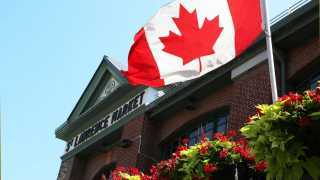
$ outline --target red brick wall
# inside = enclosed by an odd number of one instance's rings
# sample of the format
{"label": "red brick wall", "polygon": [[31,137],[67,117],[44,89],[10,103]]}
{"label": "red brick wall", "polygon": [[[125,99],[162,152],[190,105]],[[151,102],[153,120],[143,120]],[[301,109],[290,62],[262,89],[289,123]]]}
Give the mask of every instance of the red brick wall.
{"label": "red brick wall", "polygon": [[271,103],[272,101],[271,94],[271,90],[269,77],[268,64],[264,62],[245,73],[236,79],[233,84],[231,93],[232,99],[230,115],[229,124],[229,129],[238,129],[243,126],[246,119],[249,115],[253,115],[255,112],[255,105],[263,103]]}
{"label": "red brick wall", "polygon": [[[144,117],[141,116],[131,121],[123,127],[122,136],[121,134],[121,139],[129,139],[133,141],[132,145],[127,148],[124,148],[116,146],[103,153],[97,154],[93,154],[88,157],[82,157],[83,163],[83,169],[77,172],[78,176],[80,173],[81,180],[92,180],[96,174],[100,171],[100,169],[109,164],[113,162],[116,162],[118,166],[125,166],[127,167],[132,166],[136,166],[137,161],[138,157],[138,152],[140,141],[140,135],[142,130]],[[68,179],[62,179],[65,180],[79,180],[79,178],[70,178]],[[80,166],[80,161],[77,166]]]}
{"label": "red brick wall", "polygon": [[164,140],[166,138],[181,127],[182,126],[188,122],[197,118],[198,117],[211,111],[217,109],[221,107],[230,105],[231,101],[232,87],[233,86],[229,85],[209,95],[205,98],[200,100],[197,104],[196,109],[191,111],[185,110],[184,109],[178,112],[171,117],[169,117],[166,119],[160,120],[161,122],[158,127],[158,132],[160,141]]}
{"label": "red brick wall", "polygon": [[268,68],[267,63],[263,63],[245,73],[235,80],[233,84],[228,85],[221,89],[210,94],[199,102],[197,106],[196,110],[190,111],[184,109],[178,112],[171,117],[161,120],[158,126],[158,137],[160,142],[176,131],[185,124],[195,119],[200,116],[209,112],[217,109],[221,107],[228,106],[230,107],[230,115],[228,123],[228,129],[239,129],[243,124],[248,116],[253,114],[255,111],[255,105],[263,103],[271,103],[271,93],[269,79]]}
{"label": "red brick wall", "polygon": [[[83,172],[82,179],[83,180],[92,180],[96,174],[100,169],[106,165],[110,164],[112,161],[112,155],[113,153],[111,149],[110,151],[100,154],[93,155],[90,157],[88,157],[86,162],[85,163],[85,168]],[[81,172],[76,172],[79,173]]]}
{"label": "red brick wall", "polygon": [[141,142],[140,134],[141,136],[143,126],[144,116],[141,116],[129,122],[129,123],[124,126],[123,133],[121,139],[129,139],[133,141],[132,145],[130,147],[126,148],[117,147],[113,150],[115,150],[115,154],[114,159],[117,163],[117,165],[124,166],[136,166],[138,153],[139,149],[139,146]]}
{"label": "red brick wall", "polygon": [[141,151],[138,157],[137,167],[139,167],[139,169],[146,170],[153,164],[158,160],[161,154],[161,151],[158,146],[159,142],[158,132],[159,128],[157,124],[157,123],[146,118],[143,123],[142,138]]}

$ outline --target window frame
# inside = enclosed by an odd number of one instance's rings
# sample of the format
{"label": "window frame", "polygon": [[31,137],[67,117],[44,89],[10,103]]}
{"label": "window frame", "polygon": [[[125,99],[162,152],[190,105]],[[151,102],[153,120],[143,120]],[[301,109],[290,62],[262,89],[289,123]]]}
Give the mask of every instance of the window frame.
{"label": "window frame", "polygon": [[[175,145],[176,143],[179,147],[182,138],[188,136],[189,140],[192,141],[190,137],[191,133],[196,130],[198,134],[197,133],[197,138],[199,140],[194,142],[196,143],[200,142],[202,130],[203,125],[207,125],[212,122],[214,124],[212,128],[213,129],[211,137],[215,132],[218,132],[218,119],[222,117],[226,118],[225,119],[224,132],[227,132],[228,128],[228,123],[230,116],[230,112],[229,107],[223,107],[218,109],[208,112],[193,119],[178,129],[170,136],[163,141],[160,146],[162,154],[161,155],[162,159],[166,159],[175,151],[176,147],[170,147]],[[192,144],[194,143],[190,143],[188,144]]]}

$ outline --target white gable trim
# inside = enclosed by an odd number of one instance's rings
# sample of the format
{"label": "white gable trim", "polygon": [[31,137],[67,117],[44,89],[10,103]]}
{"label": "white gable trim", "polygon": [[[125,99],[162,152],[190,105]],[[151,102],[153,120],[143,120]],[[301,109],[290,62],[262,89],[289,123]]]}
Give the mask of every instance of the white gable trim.
{"label": "white gable trim", "polygon": [[260,53],[247,61],[239,66],[235,68],[231,71],[231,79],[234,79],[242,74],[246,72],[252,68],[265,61],[266,59],[267,61],[267,55],[266,51],[264,51]]}

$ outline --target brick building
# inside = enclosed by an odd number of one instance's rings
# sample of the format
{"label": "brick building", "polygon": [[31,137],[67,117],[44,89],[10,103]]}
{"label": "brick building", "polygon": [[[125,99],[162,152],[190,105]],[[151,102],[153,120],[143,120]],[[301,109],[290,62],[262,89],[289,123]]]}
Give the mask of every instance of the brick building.
{"label": "brick building", "polygon": [[[102,174],[108,175],[111,169],[118,165],[125,166],[134,166],[144,169],[148,168],[151,164],[168,157],[177,146],[181,137],[189,136],[191,145],[198,142],[203,131],[209,137],[217,131],[238,130],[243,124],[247,117],[255,112],[255,105],[263,103],[271,103],[271,95],[266,51],[264,37],[260,37],[252,47],[235,60],[208,74],[198,79],[168,86],[162,89],[155,89],[143,87],[132,87],[127,82],[105,56],[66,122],[56,129],[56,137],[67,142],[65,153],[61,156],[62,162],[57,180],[99,180]],[[314,0],[305,2],[294,7],[290,13],[283,13],[272,23],[275,62],[279,94],[283,94],[289,91],[301,91],[308,88],[314,88],[320,77],[320,51],[319,28],[319,2]]]}

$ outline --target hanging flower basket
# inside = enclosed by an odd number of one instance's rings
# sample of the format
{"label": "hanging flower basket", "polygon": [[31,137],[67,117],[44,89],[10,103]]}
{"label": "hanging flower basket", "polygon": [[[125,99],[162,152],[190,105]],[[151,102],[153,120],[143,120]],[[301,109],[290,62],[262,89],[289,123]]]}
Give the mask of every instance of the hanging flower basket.
{"label": "hanging flower basket", "polygon": [[256,155],[256,160],[266,160],[268,165],[267,172],[267,179],[286,180],[292,180],[296,179],[299,180],[303,177],[310,176],[315,180],[320,178],[320,150],[319,146],[320,142],[320,87],[317,87],[316,90],[310,91],[306,91],[302,94],[294,93],[290,93],[282,97],[275,103],[271,105],[261,105],[257,106],[257,113],[253,116],[249,117],[246,125],[241,130],[242,134],[248,139],[250,147],[252,147],[253,151]]}
{"label": "hanging flower basket", "polygon": [[182,139],[182,145],[178,147],[177,151],[173,153],[171,158],[160,162],[151,167],[149,176],[144,174],[139,171],[133,171],[129,169],[122,168],[122,170],[116,169],[112,174],[114,179],[144,179],[161,180],[180,179],[189,180],[196,179],[194,180],[211,179],[221,179],[232,180],[238,178],[239,180],[244,179],[249,179],[249,176],[253,174],[248,172],[250,167],[252,172],[256,172],[255,169],[259,171],[264,171],[266,167],[266,163],[262,161],[255,163],[255,156],[253,153],[246,140],[242,138],[236,141],[233,139],[236,135],[236,131],[231,131],[226,135],[217,132],[213,137],[213,141],[206,138],[207,137],[202,138],[201,143],[188,147],[188,139]]}

